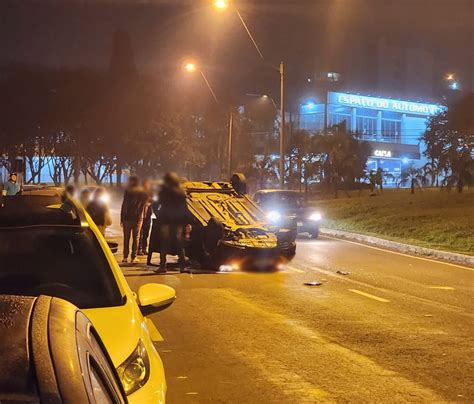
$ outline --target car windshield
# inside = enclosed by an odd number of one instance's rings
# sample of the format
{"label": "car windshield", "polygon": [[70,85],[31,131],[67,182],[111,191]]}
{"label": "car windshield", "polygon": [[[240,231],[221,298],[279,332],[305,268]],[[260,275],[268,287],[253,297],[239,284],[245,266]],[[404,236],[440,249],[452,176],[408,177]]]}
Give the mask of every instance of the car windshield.
{"label": "car windshield", "polygon": [[48,295],[62,298],[69,301],[82,309],[122,305],[123,301],[121,294],[105,256],[96,238],[90,229],[58,227],[33,227],[0,229],[0,294],[23,295],[29,296]]}
{"label": "car windshield", "polygon": [[265,207],[279,207],[284,208],[295,209],[304,207],[304,199],[298,193],[292,192],[275,192],[273,193],[261,194],[260,198],[261,204]]}

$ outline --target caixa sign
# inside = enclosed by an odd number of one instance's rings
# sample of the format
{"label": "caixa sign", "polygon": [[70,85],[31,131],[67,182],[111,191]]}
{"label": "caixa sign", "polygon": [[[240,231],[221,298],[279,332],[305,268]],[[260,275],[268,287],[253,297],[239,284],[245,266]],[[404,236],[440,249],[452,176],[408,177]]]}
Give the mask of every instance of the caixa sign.
{"label": "caixa sign", "polygon": [[393,144],[388,144],[384,142],[369,142],[372,150],[371,155],[373,157],[382,159],[386,158],[390,159],[391,158],[399,159],[397,158],[407,158],[416,160],[420,159],[420,154],[419,145]]}
{"label": "caixa sign", "polygon": [[380,157],[391,158],[392,156],[392,152],[389,150],[382,150],[376,149],[375,151],[374,149],[373,155],[376,157]]}

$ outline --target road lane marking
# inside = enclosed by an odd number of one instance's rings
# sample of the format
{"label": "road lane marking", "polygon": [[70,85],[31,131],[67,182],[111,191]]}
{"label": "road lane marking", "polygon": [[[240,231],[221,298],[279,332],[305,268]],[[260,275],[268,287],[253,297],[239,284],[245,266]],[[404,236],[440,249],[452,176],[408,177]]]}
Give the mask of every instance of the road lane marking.
{"label": "road lane marking", "polygon": [[286,268],[291,271],[298,273],[303,274],[306,272],[304,271],[289,265],[287,265]]}
{"label": "road lane marking", "polygon": [[445,286],[430,286],[427,288],[431,289],[444,290],[454,290],[454,288],[453,287]]}
{"label": "road lane marking", "polygon": [[422,260],[439,264],[444,265],[452,266],[471,271],[474,271],[474,268],[437,260],[432,259],[403,253],[377,247],[361,243],[353,241],[335,237],[328,236],[323,234],[322,237],[334,240],[340,241],[357,245],[373,249],[380,251],[389,253],[415,259]]}
{"label": "road lane marking", "polygon": [[[281,402],[306,402],[311,403],[336,402],[340,394],[339,387],[319,378],[308,375],[308,366],[316,361],[322,364],[328,363],[338,371],[337,383],[349,385],[363,378],[365,387],[371,390],[373,394],[381,396],[390,387],[397,391],[410,392],[408,398],[417,398],[421,401],[435,402],[442,401],[435,392],[408,379],[396,372],[384,367],[373,359],[347,347],[343,344],[321,333],[317,326],[314,328],[302,321],[278,312],[276,308],[271,305],[260,302],[242,292],[232,289],[220,289],[211,291],[220,303],[216,304],[223,312],[230,315],[224,316],[223,320],[234,326],[237,316],[249,316],[249,318],[259,318],[256,327],[258,336],[254,339],[248,338],[248,332],[245,327],[235,327],[234,337],[239,341],[238,359],[258,371],[262,380],[266,380],[286,396],[288,400],[280,399]],[[307,356],[300,360],[303,366],[289,366],[289,359],[294,360],[294,351],[279,348],[279,341],[269,344],[258,330],[261,326],[262,330],[273,329],[285,342],[295,340],[305,345]],[[202,324],[214,332],[215,325],[210,324]],[[202,291],[201,293],[208,295],[209,291]],[[309,339],[306,343],[300,337]]]}
{"label": "road lane marking", "polygon": [[325,270],[316,266],[310,266],[303,264],[298,264],[310,271],[322,273],[333,278],[337,281],[342,283],[347,282],[357,285],[361,287],[373,289],[383,293],[391,294],[404,299],[406,298],[441,309],[452,311],[460,315],[466,316],[470,318],[474,318],[474,314],[467,312],[465,308],[442,302],[443,303],[424,298],[407,293],[405,293],[376,286],[366,282],[358,281],[350,277],[341,277],[331,270]]}
{"label": "road lane marking", "polygon": [[368,298],[369,298],[382,302],[386,303],[391,302],[388,300],[365,292],[355,289],[347,289],[352,292]]}

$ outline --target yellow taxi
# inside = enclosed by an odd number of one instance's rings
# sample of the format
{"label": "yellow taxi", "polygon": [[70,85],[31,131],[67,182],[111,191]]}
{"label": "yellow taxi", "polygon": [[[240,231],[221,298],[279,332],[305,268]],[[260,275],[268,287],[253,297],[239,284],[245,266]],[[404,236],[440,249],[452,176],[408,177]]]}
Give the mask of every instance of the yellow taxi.
{"label": "yellow taxi", "polygon": [[153,342],[163,340],[148,316],[162,310],[172,304],[176,297],[174,289],[164,285],[151,283],[141,286],[137,293],[132,292],[106,241],[82,207],[72,199],[59,200],[57,195],[41,192],[36,194],[5,197],[0,200],[0,294],[31,296],[48,295],[68,300],[82,310],[93,323],[105,345],[121,380],[130,403],[164,403],[166,395],[166,384],[163,364]]}

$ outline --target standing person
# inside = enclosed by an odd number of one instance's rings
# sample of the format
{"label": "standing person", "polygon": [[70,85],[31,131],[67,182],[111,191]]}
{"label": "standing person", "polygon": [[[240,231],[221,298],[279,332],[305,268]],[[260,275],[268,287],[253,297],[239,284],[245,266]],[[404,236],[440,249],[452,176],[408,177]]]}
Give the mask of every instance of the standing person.
{"label": "standing person", "polygon": [[94,193],[93,200],[89,203],[87,207],[87,211],[102,234],[105,236],[105,231],[108,226],[112,225],[112,221],[110,213],[108,206],[104,201],[105,189],[99,186]]}
{"label": "standing person", "polygon": [[179,178],[176,173],[171,172],[165,175],[162,188],[159,193],[157,203],[155,206],[156,223],[158,227],[160,258],[160,269],[156,272],[166,272],[166,257],[168,252],[176,252],[178,256],[178,264],[181,272],[185,271],[184,234],[184,226],[189,223],[189,215],[187,207],[185,192],[180,188]]}
{"label": "standing person", "polygon": [[130,237],[132,237],[132,241],[131,262],[134,263],[137,255],[141,228],[142,226],[145,207],[148,199],[148,196],[139,185],[139,179],[135,176],[131,176],[128,181],[128,185],[125,191],[121,211],[121,225],[123,229],[124,238],[123,263],[127,263],[130,250]]}
{"label": "standing person", "polygon": [[381,191],[383,191],[383,170],[380,168],[378,168],[376,172],[376,184],[380,190]]}
{"label": "standing person", "polygon": [[87,209],[88,206],[91,201],[91,191],[87,188],[86,188],[82,190],[79,197],[79,200],[85,209]]}
{"label": "standing person", "polygon": [[75,209],[74,204],[71,199],[73,199],[75,195],[76,191],[76,189],[74,185],[67,185],[64,191],[61,196],[61,210],[62,210],[69,214],[74,218],[78,217],[77,216],[77,213]]}
{"label": "standing person", "polygon": [[148,243],[150,232],[152,216],[152,190],[151,183],[147,178],[143,182],[143,190],[147,193],[148,197],[147,204],[146,202],[143,222],[140,237],[139,248],[138,255],[140,256],[144,255],[148,255]]}
{"label": "standing person", "polygon": [[10,173],[9,179],[5,184],[4,189],[6,192],[6,196],[12,196],[17,195],[20,190],[20,188],[17,182],[17,173],[15,172],[11,172],[13,173]]}

